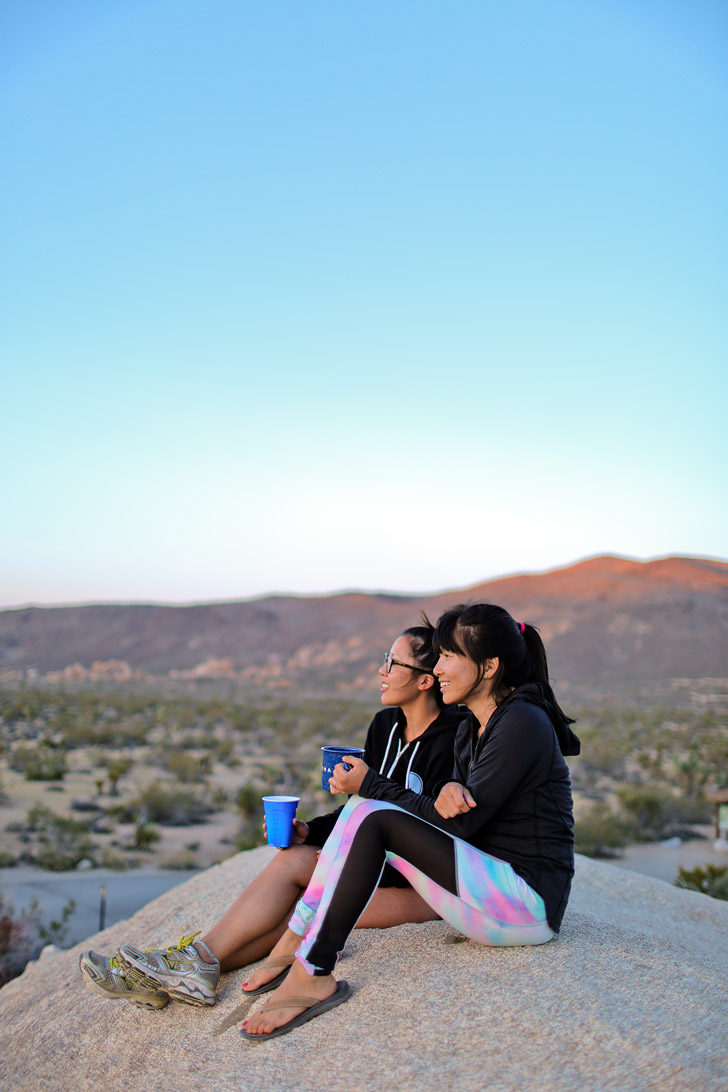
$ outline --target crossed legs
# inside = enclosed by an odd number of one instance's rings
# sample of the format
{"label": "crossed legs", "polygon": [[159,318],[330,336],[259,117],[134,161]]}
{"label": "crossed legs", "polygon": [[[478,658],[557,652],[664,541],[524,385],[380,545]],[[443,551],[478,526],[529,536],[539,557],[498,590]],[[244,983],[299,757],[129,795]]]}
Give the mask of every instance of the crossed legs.
{"label": "crossed legs", "polygon": [[[310,882],[317,863],[318,849],[301,844],[279,852],[235,900],[223,916],[201,939],[218,958],[223,972],[239,968],[266,957],[284,934],[297,902]],[[386,928],[408,922],[419,922],[436,919],[438,915],[413,888],[377,888],[373,898],[356,924],[356,928]],[[277,971],[255,971],[246,985],[254,989],[272,979]],[[203,947],[196,948],[203,959],[210,958]]]}

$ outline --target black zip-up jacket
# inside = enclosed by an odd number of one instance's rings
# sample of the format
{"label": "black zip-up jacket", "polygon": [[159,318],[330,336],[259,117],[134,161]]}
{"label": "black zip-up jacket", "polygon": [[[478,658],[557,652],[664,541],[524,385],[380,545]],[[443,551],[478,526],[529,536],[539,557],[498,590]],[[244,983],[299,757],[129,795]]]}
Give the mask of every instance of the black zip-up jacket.
{"label": "black zip-up jacket", "polygon": [[[399,707],[388,707],[377,712],[368,728],[363,759],[370,768],[366,776],[374,784],[392,784],[404,788],[416,795],[423,793],[432,796],[435,792],[435,786],[448,779],[452,771],[455,736],[462,717],[462,709],[443,709],[438,716],[418,738],[407,744],[404,740],[406,717]],[[343,804],[333,812],[307,821],[309,829],[305,844],[323,846],[343,809]],[[387,869],[389,884],[405,886],[399,873]]]}
{"label": "black zip-up jacket", "polygon": [[[432,795],[417,795],[390,783],[386,785],[369,770],[359,791],[364,798],[387,799],[479,849],[506,862],[543,898],[549,925],[558,932],[568,898],[574,869],[573,846],[573,809],[569,772],[563,754],[576,754],[579,750],[578,739],[532,683],[518,688],[495,710],[479,738],[477,720],[469,713],[461,723],[456,739],[453,774],[434,786]],[[452,780],[467,786],[477,805],[468,812],[446,820],[435,811],[434,798],[445,783]]]}

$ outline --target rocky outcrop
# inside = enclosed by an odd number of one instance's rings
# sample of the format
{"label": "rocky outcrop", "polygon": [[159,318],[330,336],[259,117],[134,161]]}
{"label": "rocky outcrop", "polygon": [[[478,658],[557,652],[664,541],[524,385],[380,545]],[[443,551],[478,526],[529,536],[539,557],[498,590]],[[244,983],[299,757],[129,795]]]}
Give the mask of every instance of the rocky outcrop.
{"label": "rocky outcrop", "polygon": [[157,1013],[102,999],[85,987],[76,966],[83,947],[112,951],[121,941],[171,943],[182,933],[209,926],[273,853],[266,847],[238,855],[184,883],[122,922],[69,951],[49,953],[0,991],[0,1086],[8,1092],[122,1092],[145,1089],[155,1092],[437,1092],[513,1092],[531,1088],[543,1092],[710,1092],[725,1089],[728,1070],[728,1025],[724,1008],[728,983],[728,904],[581,857],[562,934],[541,948],[488,949],[466,941],[443,922],[355,933],[336,972],[354,987],[351,1001],[283,1038],[251,1047],[237,1035],[241,1019],[263,999],[242,999],[243,970],[223,977],[215,1007],[204,1010],[174,1003]]}

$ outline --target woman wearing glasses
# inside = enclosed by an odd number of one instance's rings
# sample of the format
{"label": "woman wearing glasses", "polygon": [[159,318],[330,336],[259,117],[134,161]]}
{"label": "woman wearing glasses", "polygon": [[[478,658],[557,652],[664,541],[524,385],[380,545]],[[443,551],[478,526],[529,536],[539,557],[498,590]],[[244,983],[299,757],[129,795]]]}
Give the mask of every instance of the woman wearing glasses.
{"label": "woman wearing glasses", "polygon": [[437,913],[469,938],[486,945],[538,945],[550,941],[559,930],[569,894],[573,870],[573,818],[569,772],[563,755],[579,753],[579,744],[550,687],[545,650],[536,629],[517,622],[502,608],[487,604],[460,605],[444,613],[436,624],[435,645],[440,657],[433,669],[447,705],[465,704],[470,712],[456,734],[454,776],[433,796],[382,783],[362,761],[353,760],[351,771],[337,766],[334,787],[354,794],[344,809],[283,937],[272,955],[296,958],[287,976],[266,1005],[243,1024],[242,1036],[255,1042],[279,1036],[348,999],[348,983],[333,978],[335,962],[372,892],[385,861],[399,870]]}
{"label": "woman wearing glasses", "polygon": [[[320,851],[344,807],[305,823],[294,819],[294,845],[278,854],[238,897],[223,917],[198,941],[196,932],[182,938],[177,946],[144,952],[126,944],[111,958],[92,952],[83,952],[79,963],[86,984],[107,999],[126,998],[145,1007],[162,1008],[171,998],[193,1004],[214,1004],[219,972],[240,968],[267,956],[284,932],[297,902],[311,880]],[[368,731],[363,762],[369,770],[373,784],[398,786],[414,795],[433,793],[435,785],[452,775],[455,732],[462,717],[453,709],[445,708],[434,674],[433,628],[429,623],[408,629],[396,639],[379,670],[382,710],[375,715]],[[385,868],[376,892],[356,923],[358,928],[380,928],[435,919],[438,915],[395,869]],[[250,995],[273,990],[284,978],[294,958],[286,955],[259,966],[242,988]],[[337,774],[346,772],[339,764],[330,783],[332,793],[342,792]]]}

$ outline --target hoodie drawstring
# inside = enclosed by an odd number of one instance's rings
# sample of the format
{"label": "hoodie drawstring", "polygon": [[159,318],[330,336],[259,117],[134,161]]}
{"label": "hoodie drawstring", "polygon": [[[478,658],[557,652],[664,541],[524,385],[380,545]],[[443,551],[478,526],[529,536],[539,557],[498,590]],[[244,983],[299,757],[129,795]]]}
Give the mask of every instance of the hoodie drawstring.
{"label": "hoodie drawstring", "polygon": [[389,753],[391,744],[399,722],[395,720],[389,736],[388,742],[380,768],[379,773],[383,773]]}

